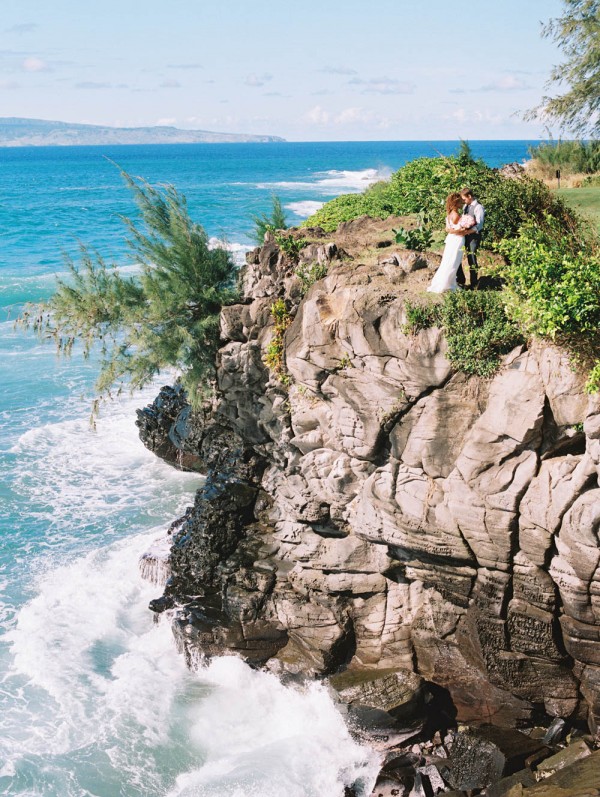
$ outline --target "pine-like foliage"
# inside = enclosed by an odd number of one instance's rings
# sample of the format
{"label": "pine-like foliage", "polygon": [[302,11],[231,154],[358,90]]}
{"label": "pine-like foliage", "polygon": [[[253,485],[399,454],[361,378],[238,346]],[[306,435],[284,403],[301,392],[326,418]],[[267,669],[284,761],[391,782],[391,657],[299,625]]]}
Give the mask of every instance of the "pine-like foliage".
{"label": "pine-like foliage", "polygon": [[552,70],[548,86],[556,85],[563,93],[553,97],[544,96],[541,105],[525,113],[525,119],[541,118],[549,122],[557,122],[562,128],[579,136],[599,137],[600,131],[600,0],[563,0],[564,12],[562,16],[551,20],[543,29],[543,35],[556,41],[567,59]]}
{"label": "pine-like foliage", "polygon": [[25,326],[31,326],[44,337],[54,339],[60,353],[69,355],[77,341],[81,342],[86,357],[96,348],[100,350],[100,370],[95,389],[101,397],[110,396],[113,389],[128,385],[132,390],[143,387],[162,369],[173,366],[180,371],[182,382],[192,403],[197,403],[208,390],[214,376],[214,366],[219,337],[219,314],[222,306],[235,300],[234,267],[229,253],[223,248],[210,249],[206,231],[189,217],[185,198],[171,186],[155,188],[144,180],[122,173],[140,209],[140,220],[121,217],[129,233],[128,243],[141,270],[139,276],[123,277],[116,266],[109,265],[96,253],[81,245],[79,265],[68,259],[69,278],[58,281],[56,292],[46,303],[26,307],[20,319]]}
{"label": "pine-like foliage", "polygon": [[280,199],[275,195],[272,196],[272,207],[270,215],[262,214],[252,217],[255,227],[253,235],[255,242],[259,245],[263,245],[266,232],[285,229],[287,228],[287,223],[285,215]]}

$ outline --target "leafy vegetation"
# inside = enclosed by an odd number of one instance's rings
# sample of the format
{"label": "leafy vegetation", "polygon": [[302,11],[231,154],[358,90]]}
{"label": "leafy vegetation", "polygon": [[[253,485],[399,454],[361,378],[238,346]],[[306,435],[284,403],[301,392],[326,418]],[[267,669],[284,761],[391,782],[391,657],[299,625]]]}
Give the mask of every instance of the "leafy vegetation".
{"label": "leafy vegetation", "polygon": [[292,321],[288,308],[284,300],[280,298],[275,301],[271,307],[271,315],[274,325],[274,332],[271,341],[266,348],[264,359],[264,363],[282,384],[287,386],[290,382],[290,377],[286,370],[284,358],[285,352],[285,334]]}
{"label": "leafy vegetation", "polygon": [[296,261],[301,250],[307,245],[308,241],[303,238],[295,238],[290,235],[283,234],[279,232],[274,234],[274,240],[281,250],[286,253],[289,258]]}
{"label": "leafy vegetation", "polygon": [[437,326],[444,331],[448,344],[448,358],[457,369],[469,374],[491,376],[497,371],[502,356],[524,341],[524,337],[517,324],[507,315],[502,294],[496,291],[458,291],[445,293],[441,302],[405,302],[407,320],[406,331],[414,335],[422,329]]}
{"label": "leafy vegetation", "polygon": [[287,229],[287,222],[280,199],[275,195],[272,196],[272,207],[270,215],[264,214],[253,216],[253,220],[255,227],[253,235],[254,240],[259,246],[264,243],[265,233],[280,230]]}
{"label": "leafy vegetation", "polygon": [[486,208],[486,223],[484,229],[484,245],[515,235],[522,224],[529,219],[542,220],[548,212],[559,220],[568,229],[573,229],[575,224],[572,213],[564,202],[553,194],[541,181],[526,177],[515,179],[506,178],[480,161],[473,159],[467,144],[465,149],[456,157],[419,158],[408,163],[393,174],[389,183],[379,183],[375,194],[373,186],[362,194],[343,195],[326,204],[303,224],[307,226],[321,226],[327,231],[335,230],[339,224],[365,214],[377,218],[384,218],[392,213],[398,215],[418,214],[426,207],[431,217],[433,228],[443,229],[446,215],[445,201],[448,194],[464,186],[469,186]]}
{"label": "leafy vegetation", "polygon": [[558,168],[567,173],[582,174],[594,174],[600,171],[600,141],[560,140],[555,141],[550,140],[529,148],[529,154],[542,166],[547,167],[549,173],[553,173]]}
{"label": "leafy vegetation", "polygon": [[434,239],[431,223],[431,218],[427,210],[423,209],[418,213],[418,226],[413,229],[407,229],[401,228],[397,230],[393,229],[396,243],[403,245],[407,249],[423,252],[430,248]]}
{"label": "leafy vegetation", "polygon": [[528,333],[549,338],[568,347],[579,363],[590,370],[588,389],[598,389],[600,373],[600,251],[595,243],[579,239],[566,233],[554,219],[549,218],[543,227],[532,223],[524,225],[517,237],[503,241],[497,247],[507,260],[499,272],[506,281],[504,292],[511,317],[515,318]]}
{"label": "leafy vegetation", "polygon": [[313,284],[319,280],[324,278],[327,274],[328,269],[326,264],[317,262],[310,264],[304,264],[298,267],[295,272],[302,284],[302,296],[306,293]]}
{"label": "leafy vegetation", "polygon": [[547,87],[556,85],[563,93],[553,97],[545,96],[540,105],[524,114],[526,119],[543,118],[546,123],[556,122],[563,128],[581,136],[597,136],[600,132],[600,79],[598,67],[600,60],[600,2],[596,0],[563,0],[564,12],[560,17],[551,20],[543,29],[543,35],[554,40],[566,56],[565,62],[553,68]]}
{"label": "leafy vegetation", "polygon": [[69,355],[78,340],[82,343],[85,357],[97,349],[100,355],[100,368],[96,389],[102,398],[127,385],[132,389],[142,388],[164,367],[174,367],[181,371],[181,379],[191,402],[195,404],[205,395],[214,376],[215,356],[219,339],[219,314],[222,306],[235,300],[234,265],[227,251],[220,248],[210,250],[205,230],[190,219],[184,198],[172,187],[154,188],[145,181],[123,174],[140,210],[140,222],[122,218],[130,235],[128,241],[135,261],[142,268],[139,276],[123,277],[115,266],[109,265],[97,254],[81,245],[81,263],[67,262],[70,279],[59,280],[55,294],[44,304],[25,307],[20,324],[34,328],[42,337],[54,340],[60,354]]}

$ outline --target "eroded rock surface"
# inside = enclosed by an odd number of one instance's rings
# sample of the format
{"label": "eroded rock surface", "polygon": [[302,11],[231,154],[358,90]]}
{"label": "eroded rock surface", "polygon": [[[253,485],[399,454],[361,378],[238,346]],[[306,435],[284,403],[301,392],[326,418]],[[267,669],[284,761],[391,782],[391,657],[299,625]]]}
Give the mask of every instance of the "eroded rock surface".
{"label": "eroded rock surface", "polygon": [[[243,302],[223,311],[217,397],[196,439],[195,452],[208,480],[173,536],[170,579],[163,600],[178,607],[177,633],[188,654],[232,650],[281,672],[323,675],[345,669],[409,670],[449,691],[463,721],[511,725],[527,722],[539,714],[584,719],[597,733],[600,715],[600,402],[585,395],[582,382],[556,347],[515,348],[491,381],[454,372],[447,358],[445,337],[436,329],[404,334],[404,296],[423,287],[431,276],[427,268],[414,271],[384,257],[364,265],[351,245],[361,237],[360,220],[356,230],[346,225],[344,241],[316,232],[306,259],[328,265],[328,273],[303,296],[293,264],[272,240],[250,254],[242,278]],[[292,383],[285,387],[266,368],[263,358],[274,333],[269,309],[276,298],[286,299],[293,320],[285,337],[285,364]]]}

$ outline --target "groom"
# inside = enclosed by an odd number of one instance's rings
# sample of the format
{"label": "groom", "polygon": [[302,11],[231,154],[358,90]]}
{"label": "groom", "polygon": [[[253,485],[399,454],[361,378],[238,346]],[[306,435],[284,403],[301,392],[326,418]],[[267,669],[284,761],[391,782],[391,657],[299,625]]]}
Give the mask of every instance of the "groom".
{"label": "groom", "polygon": [[[484,207],[474,197],[471,189],[465,187],[460,192],[462,198],[465,204],[462,214],[468,214],[475,218],[476,223],[471,229],[474,231],[465,236],[465,247],[470,273],[470,283],[469,287],[473,289],[477,286],[478,274],[478,265],[476,253],[481,239],[481,232],[483,228],[485,213]],[[466,280],[464,271],[461,264],[458,269],[457,274],[457,284],[465,286]]]}

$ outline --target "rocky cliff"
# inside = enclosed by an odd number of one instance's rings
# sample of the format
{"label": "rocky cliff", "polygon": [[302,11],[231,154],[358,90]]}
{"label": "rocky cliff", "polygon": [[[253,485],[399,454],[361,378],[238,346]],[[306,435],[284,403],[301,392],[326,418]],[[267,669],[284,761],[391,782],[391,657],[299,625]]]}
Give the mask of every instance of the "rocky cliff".
{"label": "rocky cliff", "polygon": [[[342,670],[411,670],[448,691],[462,721],[522,725],[541,715],[587,720],[597,734],[600,716],[600,399],[585,395],[583,383],[559,348],[537,343],[511,351],[494,378],[468,377],[453,370],[445,355],[446,341],[436,328],[405,334],[404,298],[423,289],[432,275],[423,259],[385,246],[391,223],[368,224],[360,219],[327,238],[314,229],[299,262],[327,266],[327,274],[303,295],[295,265],[272,239],[250,254],[242,276],[242,302],[223,311],[216,398],[201,416],[191,416],[183,396],[166,388],[159,401],[139,414],[142,439],[173,461],[179,457],[208,475],[193,507],[173,526],[168,579],[163,596],[152,603],[153,610],[174,609],[176,635],[187,656],[232,651],[279,671],[326,675]],[[286,300],[291,320],[284,337],[285,385],[265,367],[264,356],[275,334],[271,306],[278,297]]]}

